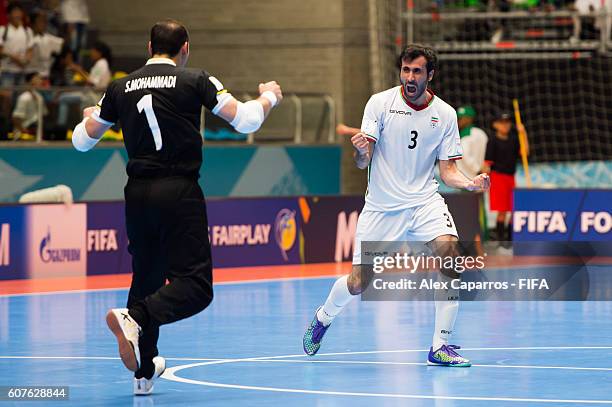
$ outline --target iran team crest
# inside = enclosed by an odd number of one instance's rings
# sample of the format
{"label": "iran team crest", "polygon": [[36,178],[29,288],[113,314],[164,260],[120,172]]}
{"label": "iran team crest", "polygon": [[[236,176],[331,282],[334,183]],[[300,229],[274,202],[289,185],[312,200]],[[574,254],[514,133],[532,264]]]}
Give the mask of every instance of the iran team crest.
{"label": "iran team crest", "polygon": [[430,124],[432,128],[436,128],[437,127],[439,123],[439,118],[437,117],[433,117],[432,115]]}

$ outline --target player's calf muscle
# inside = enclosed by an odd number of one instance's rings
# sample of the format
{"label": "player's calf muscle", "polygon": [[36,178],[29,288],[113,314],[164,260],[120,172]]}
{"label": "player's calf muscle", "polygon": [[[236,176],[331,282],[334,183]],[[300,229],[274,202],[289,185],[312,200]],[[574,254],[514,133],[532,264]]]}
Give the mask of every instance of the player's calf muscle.
{"label": "player's calf muscle", "polygon": [[[457,237],[450,235],[444,235],[430,242],[429,245],[435,255],[443,258],[450,257],[456,257],[460,256],[459,243]],[[456,279],[461,277],[461,274],[452,269],[445,268],[441,268],[440,272],[449,278]]]}
{"label": "player's calf muscle", "polygon": [[365,268],[360,265],[353,265],[352,271],[348,278],[347,283],[349,291],[352,295],[357,295],[362,293],[368,287],[372,280],[373,276],[373,271],[365,267]]}

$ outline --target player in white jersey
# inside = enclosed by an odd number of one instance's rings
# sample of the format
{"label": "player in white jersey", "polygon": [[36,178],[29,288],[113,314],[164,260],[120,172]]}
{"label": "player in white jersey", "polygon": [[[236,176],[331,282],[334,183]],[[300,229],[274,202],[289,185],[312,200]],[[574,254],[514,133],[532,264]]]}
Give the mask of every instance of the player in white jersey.
{"label": "player in white jersey", "polygon": [[[434,177],[435,162],[439,161],[440,175],[444,183],[451,187],[473,191],[488,190],[489,180],[487,174],[481,174],[470,180],[458,170],[454,160],[460,159],[462,155],[456,112],[452,107],[433,94],[427,87],[433,77],[437,63],[437,56],[432,49],[416,45],[406,46],[398,59],[401,85],[371,96],[366,106],[360,131],[351,137],[356,165],[361,169],[369,168],[369,179],[365,205],[359,217],[356,233],[351,274],[340,278],[335,282],[326,301],[317,311],[303,338],[304,351],[309,355],[315,355],[321,346],[321,341],[332,321],[351,300],[366,289],[370,280],[361,268],[361,241],[411,241],[426,242],[439,255],[455,255],[457,251],[458,234],[452,217],[443,198],[438,192],[438,184]],[[471,366],[470,361],[456,353],[457,346],[447,344],[454,326],[458,308],[458,293],[452,290],[438,290],[435,299],[435,330],[427,364],[460,367]],[[459,276],[444,269],[439,277],[449,280]]]}

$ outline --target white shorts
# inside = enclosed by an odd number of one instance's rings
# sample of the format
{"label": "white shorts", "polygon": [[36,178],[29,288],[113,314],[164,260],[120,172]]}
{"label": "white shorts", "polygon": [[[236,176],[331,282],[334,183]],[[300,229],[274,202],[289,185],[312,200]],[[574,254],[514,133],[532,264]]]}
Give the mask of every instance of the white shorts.
{"label": "white shorts", "polygon": [[356,265],[361,264],[361,241],[386,241],[399,242],[403,241],[414,242],[429,242],[443,235],[452,235],[458,237],[458,235],[453,218],[442,196],[437,195],[424,205],[401,210],[384,212],[363,210],[359,217],[356,230],[352,263]]}

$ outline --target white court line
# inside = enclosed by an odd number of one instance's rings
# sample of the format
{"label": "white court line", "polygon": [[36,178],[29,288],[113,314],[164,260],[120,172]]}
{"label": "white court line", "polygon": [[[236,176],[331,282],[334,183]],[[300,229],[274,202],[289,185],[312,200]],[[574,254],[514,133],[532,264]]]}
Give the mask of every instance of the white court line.
{"label": "white court line", "polygon": [[[51,291],[28,293],[0,294],[0,298],[18,297],[37,296],[57,295],[66,294],[78,294],[98,292],[117,291],[128,291],[130,287],[116,287],[114,288],[103,288],[87,289],[69,290]],[[298,280],[307,280],[328,279],[337,278],[339,275],[331,275],[327,276],[317,276],[295,277],[283,277],[266,279],[254,280],[231,281],[214,283],[214,286],[223,285],[236,285],[275,282],[280,282]]]}
{"label": "white court line", "polygon": [[[174,361],[196,361],[230,363],[248,361],[267,361],[290,362],[301,363],[305,362],[330,363],[359,363],[376,364],[380,363],[393,364],[424,364],[417,362],[387,362],[369,361],[365,362],[357,361],[321,361],[310,357],[302,353],[298,354],[277,356],[264,356],[252,358],[203,358],[181,357],[163,357],[167,360]],[[512,347],[462,348],[462,350],[471,351],[526,350],[611,350],[612,346],[558,346],[554,347]],[[39,356],[17,355],[0,356],[0,359],[49,359],[82,360],[119,360],[119,357],[90,356]],[[428,352],[430,349],[406,349],[404,350],[351,351],[328,353],[318,353],[317,358],[323,356],[336,356],[393,353],[407,353]],[[600,370],[612,370],[612,368],[596,368],[566,367],[528,366],[524,368],[542,368]],[[483,367],[523,367],[515,365],[472,365]],[[309,358],[304,361],[286,361],[278,359],[290,359],[292,358]]]}
{"label": "white court line", "polygon": [[[402,362],[380,361],[352,361],[330,360],[273,360],[259,359],[251,362],[290,363],[309,363],[350,364],[382,365],[397,365],[420,366],[428,366],[427,363],[419,362]],[[582,367],[560,366],[548,366],[526,365],[496,365],[474,364],[470,367],[501,368],[535,369],[549,369],[572,370],[608,371],[612,371],[612,368],[598,367]]]}
{"label": "white court line", "polygon": [[[13,356],[9,355],[7,356],[0,356],[0,359],[22,359],[43,360],[47,359],[54,360],[120,360],[119,357],[88,356],[19,356],[17,355]],[[164,359],[172,361],[216,361],[227,360],[229,359],[206,358],[193,358],[175,357],[177,358],[169,357],[164,357]]]}
{"label": "white court line", "polygon": [[0,359],[32,359],[37,360],[35,359],[65,360],[118,360],[121,358],[115,357],[108,357],[86,356],[0,356]]}
{"label": "white court line", "polygon": [[[281,360],[307,357],[303,354],[292,354],[294,355],[267,356],[248,358],[223,359],[203,358],[169,357],[165,360],[186,361],[201,361],[203,362],[177,366],[168,368],[162,377],[169,380],[191,384],[213,387],[292,393],[369,397],[379,397],[413,399],[469,400],[474,401],[496,401],[546,403],[608,404],[612,404],[612,400],[551,399],[523,398],[450,396],[377,393],[347,392],[281,388],[228,384],[194,380],[178,377],[175,373],[181,370],[196,367],[231,363],[252,362],[307,363],[381,364],[396,365],[427,365],[419,362],[348,361],[329,361],[313,359],[303,360]],[[594,346],[561,346],[557,347],[472,348],[464,348],[464,350],[494,351],[499,350],[570,350],[593,349],[612,349],[612,347]],[[120,360],[116,357],[88,356],[0,356],[0,359],[53,359],[76,360]],[[579,370],[593,370],[608,371],[612,368],[599,368],[556,366],[485,365],[473,365],[474,367],[544,369]],[[395,353],[426,352],[428,349],[409,349],[401,350],[323,353],[317,356],[353,355]]]}
{"label": "white court line", "polygon": [[94,292],[119,291],[128,291],[129,287],[124,288],[108,288],[86,289],[72,290],[50,291],[42,292],[26,293],[4,294],[0,294],[0,298],[21,297],[38,296],[42,296],[68,294],[80,294]]}
{"label": "white court line", "polygon": [[[347,396],[410,399],[457,400],[482,401],[494,401],[542,403],[607,404],[612,404],[612,400],[557,399],[524,398],[498,397],[454,396],[408,394],[351,392],[315,390],[273,387],[253,386],[221,383],[188,379],[177,376],[176,373],[182,370],[197,367],[231,363],[250,362],[263,362],[274,361],[281,362],[280,359],[304,357],[303,353],[298,355],[291,355],[221,360],[183,365],[167,368],[162,377],[168,380],[185,383],[211,387],[289,393],[313,394]],[[532,350],[583,349],[612,349],[612,347],[529,347],[507,348],[473,348],[464,350]],[[318,355],[340,355],[411,352],[421,352],[425,350],[398,350],[396,351],[379,351],[357,352],[331,353]],[[286,361],[300,363],[309,361]]]}
{"label": "white court line", "polygon": [[[612,349],[612,346],[559,346],[555,347],[507,347],[467,348],[462,347],[461,351],[479,351],[518,350],[578,350],[583,349],[587,350],[591,349],[606,350]],[[372,351],[343,352],[329,353],[317,353],[317,356],[327,356],[348,355],[371,354],[398,353],[424,352],[428,352],[429,349],[410,349],[406,350],[394,350]],[[297,355],[301,357],[306,355]],[[298,356],[290,356],[294,358]]]}

